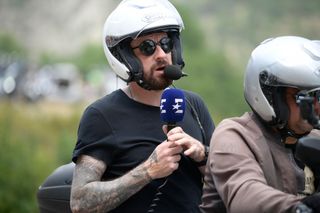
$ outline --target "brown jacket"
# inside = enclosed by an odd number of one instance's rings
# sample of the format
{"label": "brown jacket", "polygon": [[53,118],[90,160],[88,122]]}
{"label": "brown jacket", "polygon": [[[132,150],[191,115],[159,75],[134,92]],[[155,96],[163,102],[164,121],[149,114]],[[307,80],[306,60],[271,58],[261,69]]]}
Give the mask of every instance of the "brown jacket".
{"label": "brown jacket", "polygon": [[[296,164],[291,150],[284,147],[284,145],[281,141],[280,135],[270,129],[266,129],[253,113],[245,113],[242,117],[223,120],[218,126],[212,136],[210,147],[210,152],[207,164],[201,208],[204,213],[218,213],[225,212],[224,203],[228,213],[258,213],[263,212],[278,213],[290,211],[301,199],[298,193],[304,191],[304,172]],[[219,192],[220,196],[216,193]]]}

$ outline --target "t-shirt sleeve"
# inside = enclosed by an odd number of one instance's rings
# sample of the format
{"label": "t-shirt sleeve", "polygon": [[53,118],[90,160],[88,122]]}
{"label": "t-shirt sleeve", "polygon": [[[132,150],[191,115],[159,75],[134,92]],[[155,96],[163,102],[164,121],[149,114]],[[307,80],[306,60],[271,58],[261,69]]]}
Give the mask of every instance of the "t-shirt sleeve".
{"label": "t-shirt sleeve", "polygon": [[89,106],[85,111],[82,116],[78,129],[78,133],[77,142],[75,148],[73,152],[72,161],[76,163],[78,157],[83,154],[91,156],[99,160],[105,161],[106,165],[111,164],[114,147],[115,142],[114,141],[114,135],[111,127],[108,123],[105,117],[98,110],[94,108]]}

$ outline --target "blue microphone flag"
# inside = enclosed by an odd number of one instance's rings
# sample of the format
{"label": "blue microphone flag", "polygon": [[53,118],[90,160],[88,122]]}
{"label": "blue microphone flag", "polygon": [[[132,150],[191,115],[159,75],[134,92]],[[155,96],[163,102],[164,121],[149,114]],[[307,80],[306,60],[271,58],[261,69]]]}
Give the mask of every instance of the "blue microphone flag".
{"label": "blue microphone flag", "polygon": [[174,88],[166,88],[163,92],[162,97],[161,95],[160,112],[160,116],[162,121],[170,124],[174,124],[183,120],[185,109],[185,98],[184,94],[181,90]]}

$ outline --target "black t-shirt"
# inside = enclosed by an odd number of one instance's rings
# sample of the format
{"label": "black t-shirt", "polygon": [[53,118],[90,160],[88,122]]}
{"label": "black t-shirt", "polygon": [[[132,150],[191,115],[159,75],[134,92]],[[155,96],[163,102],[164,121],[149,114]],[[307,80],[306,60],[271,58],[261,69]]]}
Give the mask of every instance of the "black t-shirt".
{"label": "black t-shirt", "polygon": [[[75,163],[78,156],[84,154],[88,155],[105,162],[107,166],[107,170],[103,176],[103,180],[108,180],[120,177],[140,164],[148,158],[158,144],[164,141],[166,137],[162,130],[163,123],[160,119],[160,111],[159,107],[151,106],[140,103],[128,98],[126,94],[121,90],[117,90],[91,104],[85,111],[80,122],[78,133],[78,138],[76,146],[74,150],[72,159]],[[202,188],[202,176],[194,162],[186,156],[182,156],[177,170],[167,178],[167,182],[161,190],[161,194],[154,208],[154,212],[199,212],[198,206],[201,200]],[[187,100],[185,114],[182,122],[177,123],[187,133],[208,146],[214,127],[209,112],[199,96],[190,92],[184,91]],[[147,212],[154,199],[158,187],[163,183],[165,179],[160,179],[152,181],[138,192],[118,207],[110,212],[119,212],[123,213],[128,212]],[[196,120],[195,114],[197,114],[205,132],[205,135],[202,134],[200,127]],[[192,112],[191,105],[195,110]]]}

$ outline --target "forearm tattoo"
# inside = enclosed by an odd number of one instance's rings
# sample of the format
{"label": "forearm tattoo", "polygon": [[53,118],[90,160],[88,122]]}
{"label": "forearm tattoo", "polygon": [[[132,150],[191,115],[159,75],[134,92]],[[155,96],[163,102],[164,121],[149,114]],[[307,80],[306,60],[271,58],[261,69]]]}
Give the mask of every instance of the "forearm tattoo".
{"label": "forearm tattoo", "polygon": [[150,155],[150,158],[149,156],[150,162],[151,164],[158,163],[158,157],[156,151],[152,151],[154,152]]}
{"label": "forearm tattoo", "polygon": [[[86,160],[81,161],[76,167],[73,183],[71,197],[72,200],[71,205],[76,212],[105,212],[114,209],[130,197],[136,193],[143,187],[151,181],[151,179],[143,163],[123,176],[111,181],[100,181],[105,169],[104,165],[100,162]],[[155,160],[157,160],[155,155]]]}

